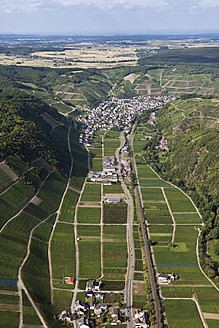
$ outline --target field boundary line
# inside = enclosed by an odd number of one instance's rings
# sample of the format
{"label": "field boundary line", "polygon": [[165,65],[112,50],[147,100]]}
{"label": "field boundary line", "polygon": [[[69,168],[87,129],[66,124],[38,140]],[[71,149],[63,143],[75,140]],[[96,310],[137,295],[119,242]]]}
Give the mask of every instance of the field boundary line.
{"label": "field boundary line", "polygon": [[[74,307],[76,300],[78,289],[78,285],[79,267],[79,250],[77,238],[77,216],[79,204],[85,187],[87,181],[87,177],[86,177],[83,184],[79,197],[77,203],[75,207],[74,220],[74,226],[75,244],[75,281],[76,279],[75,287],[72,299],[70,309],[71,307],[71,313],[74,313]],[[85,146],[86,151],[87,149],[88,157],[88,173],[90,170],[90,153],[89,149]],[[77,328],[76,325],[75,320],[74,323],[74,327]]]}
{"label": "field boundary line", "polygon": [[[45,328],[48,328],[40,312],[36,306],[29,293],[25,286],[24,281],[23,283],[22,275],[21,271],[22,271],[24,265],[28,259],[28,258],[30,254],[30,245],[32,240],[32,236],[33,232],[39,225],[43,223],[51,217],[51,215],[55,214],[55,212],[52,212],[47,215],[45,219],[38,223],[32,228],[28,239],[26,256],[24,258],[21,264],[18,269],[18,291],[22,290],[23,289],[27,297],[35,311],[39,318]],[[20,318],[19,320],[19,324],[21,322]]]}
{"label": "field boundary line", "polygon": [[166,202],[167,206],[173,222],[172,226],[173,225],[172,239],[171,242],[174,243],[176,228],[176,224],[171,208],[169,204],[168,200],[164,191],[164,187],[161,188],[161,189]]}
{"label": "field boundary line", "polygon": [[42,187],[45,182],[48,178],[55,170],[51,170],[40,184],[38,189],[24,202],[18,211],[14,216],[7,220],[0,230],[0,234],[2,232],[9,222],[10,222],[18,216],[28,205],[34,197],[38,194]]}
{"label": "field boundary line", "polygon": [[[149,166],[153,172],[163,181],[168,183],[180,191],[189,199],[196,210],[198,214],[201,219],[202,222],[201,225],[204,226],[203,220],[201,215],[198,209],[194,203],[190,196],[189,196],[182,190],[181,189],[170,182],[166,181],[160,177],[156,171],[148,164],[147,163],[148,168]],[[200,263],[198,247],[199,237],[201,233],[200,229],[199,231],[196,242],[196,254],[198,266],[201,272],[210,283],[214,286],[217,291],[219,291],[219,289],[214,283],[205,273],[202,268]],[[197,224],[191,224],[195,226]]]}
{"label": "field boundary line", "polygon": [[49,266],[50,280],[51,300],[51,304],[53,304],[53,277],[52,270],[51,251],[51,243],[54,233],[61,211],[61,208],[70,183],[71,173],[72,175],[73,163],[73,158],[71,150],[70,138],[70,134],[72,126],[72,122],[71,122],[68,130],[67,139],[69,155],[70,155],[71,164],[68,175],[66,187],[62,196],[59,206],[58,210],[56,212],[56,218],[53,226],[52,231],[50,235],[48,246],[48,260]]}

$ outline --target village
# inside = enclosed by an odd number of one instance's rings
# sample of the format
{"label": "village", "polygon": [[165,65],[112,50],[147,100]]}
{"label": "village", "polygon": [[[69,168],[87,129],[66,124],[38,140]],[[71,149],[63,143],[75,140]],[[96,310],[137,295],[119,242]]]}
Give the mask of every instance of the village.
{"label": "village", "polygon": [[[141,96],[135,97],[128,99],[118,99],[114,96],[111,96],[109,100],[104,100],[100,103],[98,107],[94,108],[85,107],[84,110],[85,113],[78,116],[77,119],[79,122],[83,123],[84,127],[84,134],[82,133],[79,137],[79,142],[84,144],[89,147],[92,143],[92,140],[95,134],[99,130],[103,130],[107,131],[113,128],[117,128],[124,131],[125,133],[129,133],[131,125],[137,114],[143,113],[145,111],[149,109],[157,109],[161,107],[165,104],[175,99],[175,97],[167,96],[160,96],[156,97],[146,96]],[[155,117],[155,113],[152,120],[154,123]]]}
{"label": "village", "polygon": [[[124,304],[120,302],[120,307],[112,305],[108,303],[104,302],[106,292],[101,292],[101,281],[99,280],[94,281],[88,280],[86,284],[85,297],[84,301],[77,300],[74,306],[74,313],[71,313],[65,310],[61,312],[58,316],[58,320],[64,324],[68,324],[73,325],[76,323],[78,328],[85,328],[94,327],[100,324],[104,328],[104,324],[108,325],[109,324],[113,326],[119,325],[126,322],[126,310]],[[149,319],[147,311],[135,310],[134,317],[135,328],[149,328]],[[66,280],[66,284],[67,283],[73,284],[73,280]]]}

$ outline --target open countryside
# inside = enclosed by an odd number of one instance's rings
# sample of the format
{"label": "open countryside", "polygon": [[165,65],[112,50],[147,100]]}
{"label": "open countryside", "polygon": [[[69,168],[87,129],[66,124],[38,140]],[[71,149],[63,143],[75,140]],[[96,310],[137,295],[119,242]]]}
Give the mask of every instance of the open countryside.
{"label": "open countryside", "polygon": [[[167,40],[169,52],[159,52],[161,41],[149,41],[147,45],[137,42],[137,49],[133,44],[133,40],[122,46],[87,42],[75,43],[69,50],[39,49],[25,55],[10,53],[10,61],[1,54],[4,66],[0,66],[0,96],[3,126],[0,171],[0,193],[1,215],[0,238],[1,252],[0,291],[1,299],[0,306],[2,327],[72,327],[76,328],[101,327],[168,327],[173,328],[196,327],[213,328],[219,324],[218,233],[217,191],[216,180],[217,155],[219,89],[217,67],[213,60],[216,48],[211,49],[208,43],[185,41],[189,49],[183,47],[184,40]],[[171,50],[181,60],[179,50],[185,56],[197,55],[196,60],[200,60],[199,65],[176,64],[171,57]],[[209,66],[202,66],[203,58],[208,58]],[[199,44],[199,58],[195,51]],[[71,69],[75,66],[80,67],[80,71]],[[30,66],[42,66],[39,70]],[[31,130],[28,138],[25,130]],[[11,66],[16,60],[23,61]],[[53,71],[45,66],[56,67]],[[16,71],[16,82],[13,77]]]}

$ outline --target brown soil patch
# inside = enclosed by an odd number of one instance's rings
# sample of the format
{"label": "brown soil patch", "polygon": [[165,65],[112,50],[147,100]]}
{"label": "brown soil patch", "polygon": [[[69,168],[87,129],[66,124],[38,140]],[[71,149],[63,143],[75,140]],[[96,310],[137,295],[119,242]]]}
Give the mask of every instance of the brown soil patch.
{"label": "brown soil patch", "polygon": [[39,205],[42,201],[42,199],[36,196],[30,201],[30,202],[34,204],[35,205]]}
{"label": "brown soil patch", "polygon": [[136,295],[144,295],[144,281],[133,281],[133,294]]}
{"label": "brown soil patch", "polygon": [[0,311],[15,312],[19,312],[19,305],[9,304],[0,304]]}
{"label": "brown soil patch", "polygon": [[5,290],[0,290],[0,294],[5,295],[13,295],[18,296],[19,294],[19,293],[15,291]]}
{"label": "brown soil patch", "polygon": [[203,315],[205,319],[210,319],[219,320],[219,314],[217,313],[207,313],[203,312]]}
{"label": "brown soil patch", "polygon": [[18,178],[18,176],[12,171],[8,165],[4,163],[0,163],[0,169],[2,169],[2,171],[8,175],[12,180],[12,181],[16,181]]}

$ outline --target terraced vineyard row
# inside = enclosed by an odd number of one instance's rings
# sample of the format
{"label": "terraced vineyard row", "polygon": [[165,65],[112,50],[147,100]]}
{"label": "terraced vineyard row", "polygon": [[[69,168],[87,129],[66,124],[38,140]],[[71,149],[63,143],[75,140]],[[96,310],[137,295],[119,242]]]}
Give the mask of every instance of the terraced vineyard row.
{"label": "terraced vineyard row", "polygon": [[[144,164],[144,160],[140,153],[140,147],[138,139],[134,140],[134,148],[138,154],[135,156],[138,175],[138,183],[141,196],[141,200],[145,215],[145,228],[151,243],[151,250],[161,298],[163,299],[167,321],[169,327],[187,327],[190,325],[197,327],[214,327],[215,321],[208,318],[208,313],[216,314],[219,310],[218,305],[218,291],[212,283],[206,277],[200,269],[198,260],[198,256],[197,240],[202,223],[202,219],[197,209],[194,204],[188,196],[178,188],[171,184],[161,179],[148,165]],[[173,272],[180,277],[174,281],[169,278]]]}

